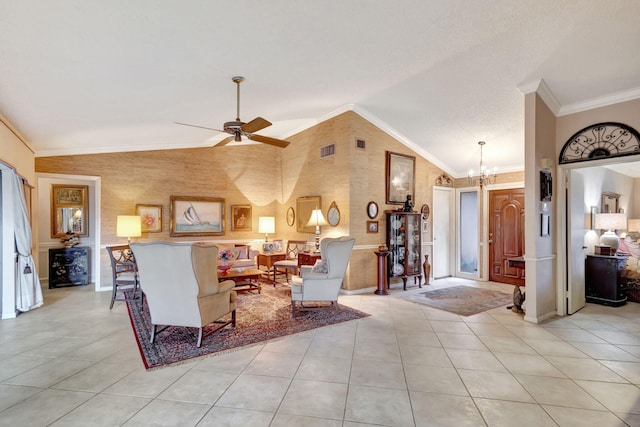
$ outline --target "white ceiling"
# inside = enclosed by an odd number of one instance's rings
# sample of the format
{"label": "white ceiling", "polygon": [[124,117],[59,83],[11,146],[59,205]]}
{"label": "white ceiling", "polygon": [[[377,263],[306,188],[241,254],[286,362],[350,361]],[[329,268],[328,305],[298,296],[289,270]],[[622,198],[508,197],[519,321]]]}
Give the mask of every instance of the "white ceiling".
{"label": "white ceiling", "polygon": [[39,156],[169,148],[211,146],[226,135],[173,124],[180,121],[219,129],[236,115],[234,75],[242,75],[241,119],[246,122],[260,115],[275,124],[257,133],[282,139],[349,108],[377,124],[456,177],[465,176],[467,169],[479,167],[478,140],[485,140],[484,157],[488,166],[498,165],[499,171],[522,170],[524,158],[524,97],[542,78],[556,102],[556,113],[563,114],[606,102],[640,97],[640,2],[629,0],[488,0],[475,2],[466,0],[243,0],[189,1],[125,0],[0,0],[0,112],[27,140]]}

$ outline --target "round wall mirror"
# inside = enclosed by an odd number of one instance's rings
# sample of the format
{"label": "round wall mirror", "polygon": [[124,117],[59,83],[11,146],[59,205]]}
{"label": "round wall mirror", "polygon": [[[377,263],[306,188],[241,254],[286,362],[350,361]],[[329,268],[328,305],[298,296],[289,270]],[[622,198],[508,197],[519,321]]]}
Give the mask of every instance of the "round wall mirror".
{"label": "round wall mirror", "polygon": [[330,225],[334,227],[338,225],[340,221],[340,212],[335,202],[336,201],[332,202],[327,212],[327,220]]}

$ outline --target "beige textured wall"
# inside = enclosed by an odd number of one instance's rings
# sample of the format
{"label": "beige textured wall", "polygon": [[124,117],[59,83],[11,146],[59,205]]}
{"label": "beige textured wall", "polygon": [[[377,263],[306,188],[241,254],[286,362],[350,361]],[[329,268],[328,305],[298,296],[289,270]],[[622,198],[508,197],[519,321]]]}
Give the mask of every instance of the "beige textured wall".
{"label": "beige textured wall", "polygon": [[[120,214],[134,214],[136,203],[163,205],[163,232],[144,234],[140,240],[205,240],[258,242],[264,238],[257,231],[258,215],[276,215],[276,234],[270,238],[307,240],[311,246],[315,235],[297,232],[295,226],[286,225],[286,212],[289,207],[296,209],[297,197],[321,196],[323,213],[334,200],[342,215],[337,227],[322,227],[322,237],[352,234],[357,240],[344,288],[351,291],[376,286],[376,258],[373,252],[385,239],[385,209],[397,209],[399,205],[385,205],[385,150],[416,156],[416,210],[423,204],[432,204],[432,185],[442,171],[354,112],[346,112],[289,138],[291,145],[283,150],[265,145],[66,156],[35,158],[36,172],[101,176],[102,246],[123,241],[115,235],[116,216]],[[225,236],[176,238],[169,236],[169,199],[171,195],[225,198]],[[252,204],[252,231],[243,232],[230,231],[229,219],[231,204]],[[366,233],[366,204],[372,200],[379,204],[379,234]],[[336,143],[336,155],[320,160],[320,147],[331,143]],[[355,147],[356,138],[366,140],[366,150]],[[102,256],[101,266],[104,271],[109,271],[108,261]]]}

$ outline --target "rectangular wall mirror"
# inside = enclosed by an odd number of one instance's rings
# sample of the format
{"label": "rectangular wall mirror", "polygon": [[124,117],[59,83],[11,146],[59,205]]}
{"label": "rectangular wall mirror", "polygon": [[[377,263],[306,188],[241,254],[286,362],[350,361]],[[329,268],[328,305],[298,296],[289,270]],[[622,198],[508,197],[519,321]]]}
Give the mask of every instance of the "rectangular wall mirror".
{"label": "rectangular wall mirror", "polygon": [[72,232],[81,236],[88,236],[88,186],[76,185],[60,185],[52,184],[51,189],[51,237],[55,238],[67,233]]}
{"label": "rectangular wall mirror", "polygon": [[608,192],[603,192],[602,194],[601,209],[601,213],[618,213],[619,209],[619,199],[620,195],[616,193]]}

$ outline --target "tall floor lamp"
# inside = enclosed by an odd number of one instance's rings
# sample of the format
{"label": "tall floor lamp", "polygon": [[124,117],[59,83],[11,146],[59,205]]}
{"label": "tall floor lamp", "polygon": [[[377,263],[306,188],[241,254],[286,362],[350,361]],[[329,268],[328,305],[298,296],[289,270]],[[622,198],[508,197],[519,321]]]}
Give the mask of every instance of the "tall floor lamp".
{"label": "tall floor lamp", "polygon": [[315,248],[314,253],[320,253],[320,227],[328,225],[328,223],[325,218],[320,209],[314,209],[311,214],[308,222],[307,222],[306,226],[315,226]]}

